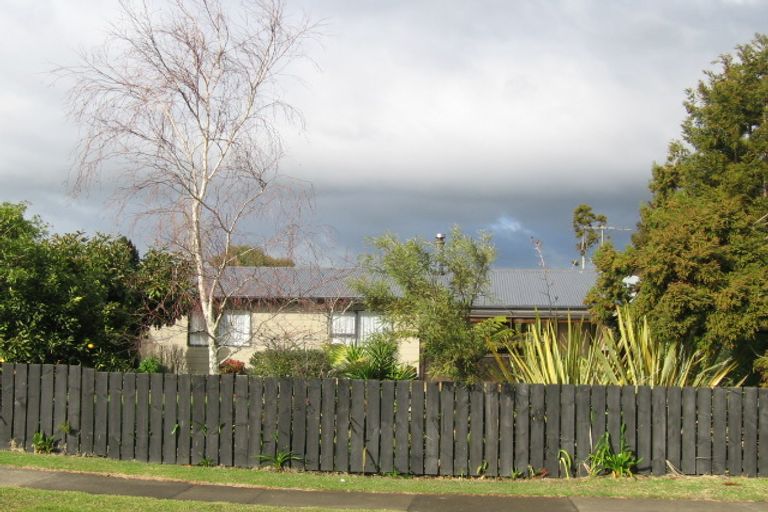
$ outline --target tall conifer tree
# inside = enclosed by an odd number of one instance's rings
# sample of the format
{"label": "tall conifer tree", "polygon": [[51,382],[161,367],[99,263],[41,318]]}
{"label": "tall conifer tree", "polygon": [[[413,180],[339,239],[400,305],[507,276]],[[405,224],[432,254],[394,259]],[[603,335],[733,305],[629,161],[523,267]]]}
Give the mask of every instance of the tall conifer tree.
{"label": "tall conifer tree", "polygon": [[[683,340],[687,345],[705,348],[713,358],[724,352],[732,353],[740,362],[743,373],[751,372],[754,359],[765,352],[768,344],[768,230],[765,220],[768,213],[768,36],[758,34],[750,43],[738,47],[734,55],[726,54],[719,57],[717,71],[708,71],[695,88],[686,91],[686,117],[682,125],[682,138],[670,144],[666,162],[654,165],[650,188],[653,198],[641,208],[639,226],[630,246],[623,252],[606,245],[594,258],[600,273],[599,282],[588,298],[597,317],[609,322],[616,304],[631,300],[636,313],[649,316],[656,335],[669,340]],[[640,276],[636,290],[628,290],[621,280],[632,275]]]}

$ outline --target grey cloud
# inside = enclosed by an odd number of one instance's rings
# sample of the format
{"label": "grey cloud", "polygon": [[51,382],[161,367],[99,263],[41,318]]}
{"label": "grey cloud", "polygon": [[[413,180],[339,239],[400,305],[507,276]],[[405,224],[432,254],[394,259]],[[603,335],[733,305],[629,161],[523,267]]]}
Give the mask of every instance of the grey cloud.
{"label": "grey cloud", "polygon": [[[307,47],[313,63],[300,63],[289,70],[301,79],[284,83],[284,98],[305,112],[306,132],[286,125],[283,173],[311,182],[316,190],[314,215],[306,221],[316,229],[333,259],[344,260],[365,249],[364,238],[390,230],[404,237],[419,235],[428,238],[456,223],[467,231],[492,228],[506,218],[520,222],[521,229],[495,229],[500,265],[535,266],[530,236],[542,239],[549,264],[566,267],[574,256],[569,216],[576,205],[587,201],[617,225],[632,226],[637,220],[639,203],[646,198],[651,161],[664,159],[668,141],[679,135],[684,88],[693,86],[715,57],[750,39],[768,17],[768,5],[760,2],[681,1],[631,2],[514,2],[491,0],[474,2],[297,0],[288,7],[324,20],[320,43]],[[142,241],[142,232],[130,232],[130,223],[103,206],[107,188],[73,200],[65,195],[65,182],[78,129],[64,118],[65,83],[50,84],[49,68],[75,62],[75,49],[99,42],[115,4],[90,0],[14,0],[0,14],[0,155],[0,200],[26,200],[58,230],[125,231]],[[326,237],[324,227],[330,225],[336,236]],[[626,243],[626,235],[617,234],[617,243]]]}

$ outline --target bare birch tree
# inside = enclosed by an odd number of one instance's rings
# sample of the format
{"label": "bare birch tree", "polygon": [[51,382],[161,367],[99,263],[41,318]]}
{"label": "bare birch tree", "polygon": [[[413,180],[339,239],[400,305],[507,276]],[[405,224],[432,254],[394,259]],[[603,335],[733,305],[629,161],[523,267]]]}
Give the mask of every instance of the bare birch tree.
{"label": "bare birch tree", "polygon": [[193,264],[195,290],[199,300],[209,341],[209,373],[219,372],[217,329],[228,297],[220,295],[221,279],[230,261],[214,256],[229,253],[244,220],[258,218],[274,197],[266,192],[275,188],[277,167],[282,151],[276,124],[282,117],[295,118],[297,111],[281,100],[278,80],[285,75],[287,64],[302,56],[302,46],[313,30],[307,20],[290,23],[281,0],[230,2],[223,0],[120,1],[122,16],[111,28],[103,46],[81,55],[80,65],[58,69],[59,73],[72,81],[69,100],[72,116],[83,128],[73,189],[80,190],[100,175],[116,182],[122,199],[145,201],[145,210],[159,222],[162,237],[171,248],[189,257]]}

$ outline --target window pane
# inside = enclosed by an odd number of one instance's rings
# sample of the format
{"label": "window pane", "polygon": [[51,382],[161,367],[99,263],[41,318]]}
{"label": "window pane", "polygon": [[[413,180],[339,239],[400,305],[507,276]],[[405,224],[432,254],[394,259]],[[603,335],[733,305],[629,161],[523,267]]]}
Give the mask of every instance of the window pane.
{"label": "window pane", "polygon": [[197,332],[195,333],[189,333],[189,346],[208,346],[208,338],[206,332]]}
{"label": "window pane", "polygon": [[222,314],[217,330],[217,334],[220,346],[246,346],[250,344],[251,330],[251,316],[249,311],[227,311]]}
{"label": "window pane", "polygon": [[331,339],[332,343],[338,343],[347,344],[354,343],[356,335],[355,326],[355,312],[345,313],[333,314],[331,325]]}
{"label": "window pane", "polygon": [[201,311],[194,310],[190,313],[188,327],[188,341],[190,346],[208,346],[208,338],[205,331],[205,322]]}
{"label": "window pane", "polygon": [[372,334],[379,333],[384,331],[384,323],[382,317],[374,313],[362,312],[360,314],[360,341],[365,342]]}

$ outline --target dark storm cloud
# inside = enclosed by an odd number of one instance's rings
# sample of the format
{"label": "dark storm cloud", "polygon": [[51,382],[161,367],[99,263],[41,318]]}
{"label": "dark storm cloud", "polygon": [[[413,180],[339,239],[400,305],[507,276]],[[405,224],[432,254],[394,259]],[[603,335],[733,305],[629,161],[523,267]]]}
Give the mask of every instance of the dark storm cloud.
{"label": "dark storm cloud", "polygon": [[[715,57],[749,40],[768,18],[768,3],[744,1],[702,1],[612,2],[404,1],[289,0],[289,8],[322,20],[320,43],[307,46],[310,62],[294,65],[290,71],[301,80],[285,80],[284,97],[304,112],[306,131],[286,125],[283,172],[312,184],[316,193],[314,210],[304,219],[310,227],[331,227],[334,238],[322,237],[330,258],[340,262],[365,249],[364,237],[388,232],[428,238],[458,223],[465,231],[492,230],[502,265],[532,266],[537,263],[530,238],[542,239],[548,264],[566,267],[575,256],[570,224],[572,208],[584,201],[608,216],[612,225],[634,226],[640,201],[646,199],[652,161],[663,161],[669,140],[679,135],[684,89],[695,85]],[[77,47],[97,44],[116,5],[96,0],[10,0],[0,14],[0,180],[0,200],[26,201],[59,231],[85,230],[130,233],[142,246],[151,240],[102,201],[111,192],[106,188],[75,199],[65,196],[65,184],[78,131],[64,116],[65,83],[52,84],[48,71],[56,64],[74,64]],[[627,234],[615,233],[618,244],[626,243]]]}
{"label": "dark storm cloud", "polygon": [[[646,197],[644,190],[630,189],[607,195],[585,192],[575,195],[553,189],[534,194],[500,191],[495,194],[477,194],[436,190],[429,194],[403,189],[346,188],[325,193],[319,189],[317,195],[317,218],[322,219],[335,228],[335,247],[348,249],[350,254],[368,250],[364,239],[391,231],[404,238],[418,236],[429,240],[438,232],[446,232],[456,223],[465,231],[471,233],[483,230],[491,233],[498,250],[497,263],[502,266],[529,267],[537,265],[538,261],[531,239],[542,240],[547,265],[566,268],[575,257],[574,242],[571,227],[572,210],[583,201],[592,204],[597,212],[607,214],[612,227],[633,228],[636,221],[637,208]],[[617,231],[610,234],[617,244],[623,246],[629,238],[629,232]],[[344,257],[344,250],[340,249],[337,254]]]}

